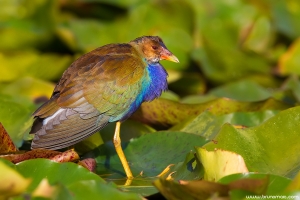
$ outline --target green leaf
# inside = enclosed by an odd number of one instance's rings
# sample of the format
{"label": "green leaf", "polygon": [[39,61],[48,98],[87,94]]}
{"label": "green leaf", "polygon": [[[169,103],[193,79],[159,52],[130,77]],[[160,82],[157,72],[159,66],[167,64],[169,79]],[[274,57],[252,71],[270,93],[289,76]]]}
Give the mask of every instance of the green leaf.
{"label": "green leaf", "polygon": [[41,47],[44,45],[49,43],[53,37],[54,28],[56,23],[56,18],[58,14],[58,5],[57,1],[48,1],[44,0],[42,1],[36,0],[26,1],[28,0],[20,2],[16,1],[0,1],[0,22],[1,28],[0,37],[2,41],[0,45],[0,50],[17,50],[30,48],[35,47]]}
{"label": "green leaf", "polygon": [[204,175],[204,170],[202,165],[194,152],[195,151],[190,151],[186,156],[184,162],[180,162],[173,166],[170,171],[171,171],[171,173],[167,173],[168,176],[162,176],[162,178],[171,178],[175,180],[193,180],[202,179]]}
{"label": "green leaf", "polygon": [[69,185],[74,182],[86,180],[93,180],[104,183],[105,181],[95,174],[89,171],[83,167],[73,163],[68,162],[66,163],[57,163],[53,161],[45,159],[34,159],[30,160],[27,160],[17,164],[16,167],[17,171],[25,177],[28,178],[32,178],[32,182],[28,189],[31,193],[46,176],[50,184],[61,183],[65,185]]}
{"label": "green leaf", "polygon": [[258,53],[263,53],[267,51],[273,39],[275,31],[273,30],[272,29],[271,22],[267,16],[260,16],[250,24],[249,27],[245,27],[245,29],[243,33],[243,37],[246,37],[241,39],[245,40],[241,42],[243,42],[243,46],[250,50],[252,50]]}
{"label": "green leaf", "polygon": [[168,84],[170,89],[171,90],[181,95],[198,94],[203,94],[205,90],[205,85],[204,80],[199,74],[191,73],[183,73],[179,79]]}
{"label": "green leaf", "polygon": [[26,98],[25,98],[21,96],[10,96],[2,94],[0,94],[0,122],[1,122],[13,141],[16,146],[19,147],[21,146],[23,138],[23,134],[27,131],[28,131],[32,123],[32,119],[31,115],[35,109],[36,108],[33,103]]}
{"label": "green leaf", "polygon": [[241,101],[251,102],[264,100],[269,98],[272,97],[271,92],[252,81],[244,80],[236,82],[232,82],[226,85],[223,85],[210,91],[210,94],[214,95],[218,97],[225,97],[236,100]]}
{"label": "green leaf", "polygon": [[201,3],[192,0],[195,11],[196,9],[195,33],[196,47],[192,54],[192,58],[199,66],[207,78],[215,83],[222,83],[242,78],[249,74],[258,73],[267,74],[270,68],[267,60],[263,57],[250,52],[244,51],[240,48],[240,37],[242,31],[249,29],[249,24],[253,23],[259,13],[257,9],[248,5],[243,1],[225,2],[227,1],[210,1],[206,0]]}
{"label": "green leaf", "polygon": [[[68,46],[74,50],[81,50],[86,52],[109,43],[123,43],[128,42],[138,37],[145,35],[159,35],[164,41],[164,42],[170,51],[179,58],[180,63],[176,64],[168,62],[161,62],[166,68],[181,69],[187,68],[189,60],[189,56],[188,54],[192,49],[193,43],[191,35],[189,33],[192,27],[192,10],[189,4],[184,1],[177,0],[176,3],[167,2],[151,1],[142,2],[130,8],[126,14],[118,18],[112,22],[103,21],[88,19],[72,19],[60,24],[58,30],[58,35]],[[177,40],[180,37],[183,44],[172,42]],[[120,30],[135,30],[133,31],[127,31],[120,35]],[[170,22],[167,24],[164,22],[166,21]],[[174,20],[169,20],[171,18]]]}
{"label": "green leaf", "polygon": [[[24,177],[33,180],[27,189],[32,195],[39,195],[43,191],[43,196],[47,197],[46,191],[50,192],[51,197],[55,196],[60,197],[65,197],[69,199],[91,199],[142,199],[139,195],[131,193],[126,193],[121,191],[116,188],[116,185],[106,183],[106,182],[97,175],[78,165],[73,163],[57,163],[49,160],[43,159],[34,159],[21,162],[15,166],[10,166],[19,172]],[[49,184],[41,184],[43,180],[44,183],[47,177]],[[0,164],[4,165],[1,159]]]}
{"label": "green leaf", "polygon": [[300,36],[300,27],[298,21],[298,20],[300,16],[300,6],[299,1],[295,0],[283,1],[276,1],[276,2],[268,0],[266,2],[269,7],[271,16],[278,31],[284,34],[289,37],[294,39]]}
{"label": "green leaf", "polygon": [[221,128],[225,123],[229,123],[235,126],[246,127],[250,127],[259,125],[268,119],[275,115],[280,111],[264,110],[266,111],[246,112],[234,112],[229,114],[223,115],[217,115],[210,112],[206,111],[195,117],[191,117],[184,121],[171,128],[170,130],[175,130],[180,131],[197,134],[202,136],[208,139],[213,139],[217,135]]}
{"label": "green leaf", "polygon": [[280,74],[284,75],[295,74],[300,75],[300,71],[299,67],[300,63],[300,38],[296,40],[295,40],[291,46],[289,47],[288,51],[283,54],[280,58],[279,61],[279,65],[278,69],[280,73]]}
{"label": "green leaf", "polygon": [[[129,143],[123,146],[123,150],[133,173],[135,177],[142,172],[143,176],[150,177],[159,175],[168,165],[177,163],[183,161],[187,153],[194,149],[194,146],[201,146],[208,142],[203,137],[182,132],[174,132],[162,131],[143,135],[136,139],[131,140]],[[93,155],[96,159],[98,165],[97,172],[99,174],[105,174],[112,173],[111,178],[116,177],[123,177],[117,174],[123,175],[123,168],[111,142],[99,147],[97,150],[93,151]]]}
{"label": "green leaf", "polygon": [[262,124],[256,127],[241,129],[235,129],[232,125],[226,124],[223,126],[219,133],[214,139],[214,141],[204,145],[204,148],[211,150],[217,148],[235,152],[241,155],[244,159],[249,170],[250,171],[255,171],[263,173],[269,173],[291,177],[293,177],[295,172],[299,169],[299,157],[296,155],[300,148],[297,142],[300,136],[298,135],[300,106],[282,111]]}
{"label": "green leaf", "polygon": [[292,103],[300,102],[300,84],[299,77],[296,75],[291,75],[284,83],[281,88],[281,89],[285,94],[284,93],[284,98],[288,99],[288,95],[286,95],[287,92],[291,92],[292,94],[292,100],[296,101]]}
{"label": "green leaf", "polygon": [[143,198],[137,194],[131,193],[126,193],[119,190],[111,185],[107,184],[104,184],[101,182],[93,180],[81,180],[83,181],[78,181],[70,184],[67,188],[72,192],[72,199],[77,200],[87,199],[88,200],[101,199],[105,199],[136,200],[140,200]]}
{"label": "green leaf", "polygon": [[41,54],[34,51],[22,51],[24,52],[19,52],[11,54],[5,54],[0,57],[0,63],[1,61],[0,69],[1,73],[2,71],[2,76],[0,77],[0,81],[11,81],[16,80],[21,77],[28,76],[32,76],[41,79],[50,80],[54,80],[58,79],[71,62],[71,57],[67,55],[61,55],[50,53]]}
{"label": "green leaf", "polygon": [[46,81],[30,77],[25,77],[17,80],[6,85],[1,88],[0,86],[0,89],[1,93],[10,95],[12,96],[16,94],[27,97],[33,100],[39,97],[45,96],[44,97],[50,98],[54,88],[54,84],[51,83]]}
{"label": "green leaf", "polygon": [[[123,122],[120,129],[121,134],[120,138],[121,136],[122,141],[128,141],[132,139],[132,138],[136,138],[142,135],[155,132],[156,131],[152,128],[142,123],[131,120],[125,120],[127,121]],[[114,135],[116,123],[109,123],[107,126],[100,131],[101,136],[104,142],[111,141]]]}

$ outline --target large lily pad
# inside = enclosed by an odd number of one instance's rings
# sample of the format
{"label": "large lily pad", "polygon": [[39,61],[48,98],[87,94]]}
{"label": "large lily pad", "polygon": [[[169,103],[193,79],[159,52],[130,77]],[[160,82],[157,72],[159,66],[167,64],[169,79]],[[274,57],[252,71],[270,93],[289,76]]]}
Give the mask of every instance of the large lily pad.
{"label": "large lily pad", "polygon": [[[169,164],[176,164],[184,160],[187,153],[194,149],[194,146],[201,146],[209,141],[200,136],[182,132],[175,132],[163,131],[144,135],[136,139],[131,140],[129,143],[123,146],[124,152],[135,177],[142,172],[142,175],[148,177],[159,175]],[[97,173],[101,174],[108,173],[112,173],[112,178],[115,177],[122,178],[119,174],[124,175],[124,171],[119,159],[111,142],[101,146],[93,152],[93,157],[95,155],[98,166]]]}
{"label": "large lily pad", "polygon": [[241,129],[237,129],[229,124],[225,124],[222,128],[219,133],[214,139],[214,141],[204,145],[204,148],[211,150],[218,148],[235,152],[241,155],[244,159],[249,170],[265,173],[271,173],[284,176],[293,177],[299,168],[299,162],[300,158],[298,154],[300,148],[297,142],[300,137],[298,133],[299,128],[300,110],[300,106],[282,111],[262,124],[256,127]]}

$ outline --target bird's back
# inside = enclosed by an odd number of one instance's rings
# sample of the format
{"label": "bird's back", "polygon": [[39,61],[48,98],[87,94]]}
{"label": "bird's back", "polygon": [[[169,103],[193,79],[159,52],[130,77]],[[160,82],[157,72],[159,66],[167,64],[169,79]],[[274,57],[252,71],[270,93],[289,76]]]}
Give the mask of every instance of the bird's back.
{"label": "bird's back", "polygon": [[36,118],[31,132],[36,134],[32,144],[32,148],[39,148],[58,149],[66,147],[76,143],[103,128],[109,122],[120,120],[130,110],[130,106],[136,99],[141,89],[143,78],[147,72],[146,65],[135,49],[130,44],[114,44],[105,46],[96,49],[84,55],[75,61],[64,73],[54,90],[52,97],[33,114]]}

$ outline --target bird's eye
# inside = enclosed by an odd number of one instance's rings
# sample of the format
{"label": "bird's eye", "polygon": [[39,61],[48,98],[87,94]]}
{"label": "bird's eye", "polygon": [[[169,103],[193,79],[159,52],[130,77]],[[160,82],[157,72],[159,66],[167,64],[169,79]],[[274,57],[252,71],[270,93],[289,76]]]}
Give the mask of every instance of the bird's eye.
{"label": "bird's eye", "polygon": [[153,51],[154,50],[157,50],[158,48],[158,46],[152,46]]}

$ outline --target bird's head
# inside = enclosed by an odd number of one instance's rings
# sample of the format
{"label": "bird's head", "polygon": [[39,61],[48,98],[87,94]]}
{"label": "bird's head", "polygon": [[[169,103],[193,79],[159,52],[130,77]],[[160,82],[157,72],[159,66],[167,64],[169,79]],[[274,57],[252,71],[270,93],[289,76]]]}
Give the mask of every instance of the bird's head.
{"label": "bird's head", "polygon": [[168,60],[174,62],[179,62],[178,58],[169,51],[165,45],[160,37],[156,36],[144,36],[136,39],[130,42],[133,46],[135,46],[143,55],[146,59],[148,63],[157,63],[161,60]]}

